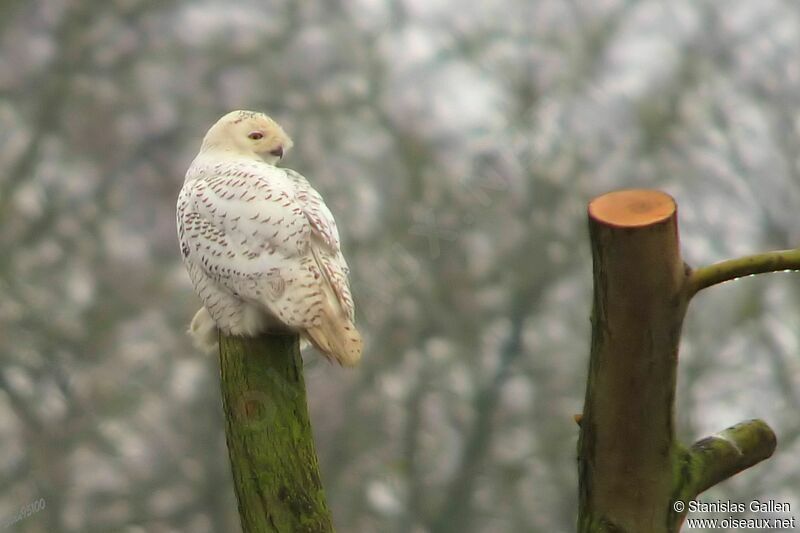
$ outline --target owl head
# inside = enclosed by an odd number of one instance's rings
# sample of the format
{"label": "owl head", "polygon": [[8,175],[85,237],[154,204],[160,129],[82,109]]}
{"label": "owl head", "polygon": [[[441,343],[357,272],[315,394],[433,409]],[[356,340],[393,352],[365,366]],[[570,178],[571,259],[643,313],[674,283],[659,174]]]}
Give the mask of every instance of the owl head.
{"label": "owl head", "polygon": [[251,156],[256,156],[270,164],[276,164],[293,145],[292,140],[276,122],[265,114],[251,111],[237,110],[229,113],[220,118],[209,130],[204,138],[201,151],[219,150]]}

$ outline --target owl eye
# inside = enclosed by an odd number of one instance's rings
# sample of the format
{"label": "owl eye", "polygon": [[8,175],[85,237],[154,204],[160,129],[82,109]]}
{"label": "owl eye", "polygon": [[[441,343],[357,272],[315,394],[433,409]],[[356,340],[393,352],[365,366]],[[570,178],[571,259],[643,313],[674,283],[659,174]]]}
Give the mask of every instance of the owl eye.
{"label": "owl eye", "polygon": [[252,139],[253,140],[258,140],[262,139],[265,135],[261,132],[259,131],[255,131],[248,134],[248,138]]}

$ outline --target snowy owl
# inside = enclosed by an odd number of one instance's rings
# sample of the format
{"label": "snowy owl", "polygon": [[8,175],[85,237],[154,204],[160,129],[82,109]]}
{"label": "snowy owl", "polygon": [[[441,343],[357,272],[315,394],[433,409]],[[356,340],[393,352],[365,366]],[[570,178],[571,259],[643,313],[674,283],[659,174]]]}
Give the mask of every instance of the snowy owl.
{"label": "snowy owl", "polygon": [[361,357],[362,340],[354,324],[354,305],[348,282],[349,269],[341,251],[338,231],[333,217],[320,195],[303,176],[292,170],[274,166],[294,144],[281,127],[265,114],[249,111],[234,111],[220,118],[205,135],[199,152],[187,172],[177,205],[177,224],[182,258],[195,290],[204,305],[192,320],[190,331],[197,345],[209,350],[217,343],[218,330],[231,335],[254,336],[266,331],[296,330],[328,358],[347,366],[355,365]]}

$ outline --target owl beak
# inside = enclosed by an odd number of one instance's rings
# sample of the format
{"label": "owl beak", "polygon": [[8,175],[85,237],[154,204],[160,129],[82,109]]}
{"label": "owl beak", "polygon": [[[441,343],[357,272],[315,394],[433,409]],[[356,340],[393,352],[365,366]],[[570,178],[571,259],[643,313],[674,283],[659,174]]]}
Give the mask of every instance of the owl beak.
{"label": "owl beak", "polygon": [[284,150],[282,145],[274,149],[269,152],[270,154],[279,158],[280,159],[282,158],[284,154]]}

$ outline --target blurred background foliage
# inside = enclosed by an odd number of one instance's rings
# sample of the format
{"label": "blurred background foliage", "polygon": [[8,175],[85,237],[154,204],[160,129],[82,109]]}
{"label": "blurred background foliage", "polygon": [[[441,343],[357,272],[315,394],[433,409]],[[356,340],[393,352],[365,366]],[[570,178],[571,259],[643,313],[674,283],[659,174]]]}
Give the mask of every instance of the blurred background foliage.
{"label": "blurred background foliage", "polygon": [[[216,359],[196,354],[183,332],[198,304],[179,260],[173,212],[183,175],[209,125],[232,108],[264,110],[281,122],[297,143],[283,163],[304,173],[323,194],[339,222],[367,347],[362,366],[353,372],[331,367],[306,353],[309,397],[323,477],[339,531],[403,533],[573,531],[576,514],[575,415],[582,407],[587,362],[591,282],[584,206],[596,194],[623,187],[660,187],[678,199],[685,259],[694,266],[747,253],[800,245],[800,4],[794,1],[642,0],[358,0],[345,2],[136,0],[1,0],[0,13],[0,518],[42,497],[47,508],[12,527],[22,532],[236,532],[239,528],[224,442]],[[702,294],[689,311],[682,348],[677,421],[686,442],[750,417],[766,418],[780,436],[775,458],[710,492],[703,499],[776,499],[800,510],[800,286],[798,277],[780,274],[735,282]]]}

